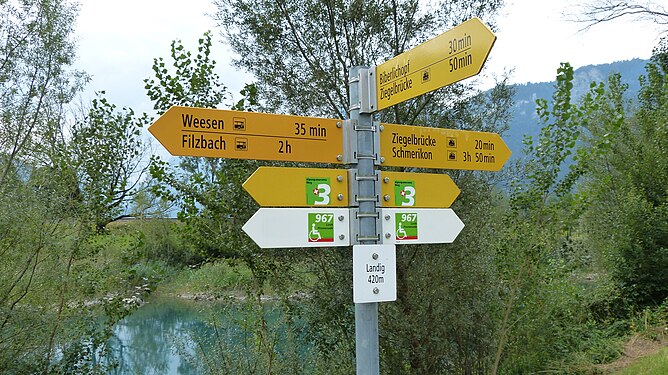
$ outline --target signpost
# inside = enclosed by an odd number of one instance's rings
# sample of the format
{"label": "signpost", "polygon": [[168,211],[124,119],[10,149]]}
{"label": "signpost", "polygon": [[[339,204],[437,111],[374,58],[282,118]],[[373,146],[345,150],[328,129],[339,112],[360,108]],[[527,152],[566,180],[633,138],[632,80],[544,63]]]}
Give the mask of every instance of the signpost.
{"label": "signpost", "polygon": [[383,239],[383,243],[388,244],[415,244],[438,243],[452,243],[464,227],[463,223],[451,209],[385,208],[381,210]]}
{"label": "signpost", "polygon": [[449,207],[461,192],[448,175],[377,171],[377,161],[383,166],[498,171],[510,157],[510,151],[498,134],[391,124],[375,125],[371,118],[375,112],[479,73],[496,39],[493,33],[478,18],[474,18],[374,68],[354,67],[349,70],[350,119],[346,121],[331,119],[174,106],[149,127],[150,131],[173,156],[185,156],[343,164],[353,164],[350,170],[330,169],[261,167],[242,185],[261,206],[277,206],[290,208],[261,207],[242,228],[261,248],[353,246],[353,272],[357,374],[379,374],[378,302],[396,300],[396,244],[452,243],[465,225]]}
{"label": "signpost", "polygon": [[383,129],[380,134],[380,142],[381,156],[384,166],[394,166],[447,169],[499,171],[510,157],[511,151],[498,134],[494,133],[413,126],[392,124],[382,124]]}
{"label": "signpost", "polygon": [[263,160],[315,162],[341,164],[343,152],[343,134],[340,120],[285,115],[173,106],[148,128],[151,133],[173,156],[187,156]]}
{"label": "signpost", "polygon": [[486,25],[478,18],[473,18],[448,31],[389,60],[375,68],[375,78],[377,107],[373,110],[380,110],[456,82],[476,75],[480,72],[495,41],[496,37]]}
{"label": "signpost", "polygon": [[320,247],[345,246],[351,246],[349,232],[349,209],[345,208],[261,208],[241,227],[257,245],[262,248]]}
{"label": "signpost", "polygon": [[435,174],[381,171],[381,179],[382,207],[411,207],[434,208],[449,208],[461,191],[447,174]]}
{"label": "signpost", "polygon": [[335,207],[348,207],[348,175],[346,170],[338,169],[298,168],[265,167],[259,167],[241,186],[262,206],[303,207],[312,206]]}

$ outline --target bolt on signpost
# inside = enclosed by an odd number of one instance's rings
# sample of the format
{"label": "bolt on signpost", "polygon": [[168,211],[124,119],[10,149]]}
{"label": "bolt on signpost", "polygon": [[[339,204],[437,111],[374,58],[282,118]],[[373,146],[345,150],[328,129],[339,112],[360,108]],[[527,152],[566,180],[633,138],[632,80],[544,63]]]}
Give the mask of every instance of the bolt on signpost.
{"label": "bolt on signpost", "polygon": [[448,175],[379,171],[377,165],[407,167],[498,171],[510,156],[510,151],[498,134],[378,123],[371,119],[375,112],[479,73],[496,38],[479,19],[474,18],[374,68],[354,67],[349,70],[349,121],[342,120],[173,106],[151,125],[149,130],[172,155],[282,161],[314,162],[352,165],[349,170],[335,169],[260,167],[242,186],[262,207],[241,228],[262,248],[353,246],[353,300],[355,304],[356,359],[357,374],[379,374],[378,302],[396,301],[396,244],[452,243],[465,225],[449,207],[461,192]]}

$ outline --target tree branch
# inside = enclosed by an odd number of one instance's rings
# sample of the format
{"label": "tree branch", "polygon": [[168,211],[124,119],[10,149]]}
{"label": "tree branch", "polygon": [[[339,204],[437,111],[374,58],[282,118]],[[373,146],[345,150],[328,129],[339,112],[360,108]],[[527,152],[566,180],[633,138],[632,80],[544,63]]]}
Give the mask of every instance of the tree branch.
{"label": "tree branch", "polygon": [[648,20],[657,24],[662,25],[668,24],[668,11],[662,6],[653,2],[649,2],[642,4],[635,1],[609,0],[605,0],[596,2],[584,4],[579,8],[583,11],[579,14],[574,14],[570,15],[571,21],[586,24],[580,31],[584,31],[596,25],[607,22],[610,22],[623,17],[631,17],[637,20]]}

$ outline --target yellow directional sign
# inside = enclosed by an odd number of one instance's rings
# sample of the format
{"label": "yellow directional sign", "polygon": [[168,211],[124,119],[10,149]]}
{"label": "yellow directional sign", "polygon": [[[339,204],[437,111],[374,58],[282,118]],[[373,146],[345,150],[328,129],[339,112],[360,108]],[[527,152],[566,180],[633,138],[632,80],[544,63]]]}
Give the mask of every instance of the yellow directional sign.
{"label": "yellow directional sign", "polygon": [[391,124],[382,124],[383,128],[380,134],[380,146],[382,165],[388,166],[412,167],[446,169],[496,171],[500,170],[511,155],[511,151],[498,134],[494,133],[470,131]]}
{"label": "yellow directional sign", "polygon": [[442,174],[395,172],[381,171],[381,189],[383,198],[382,203],[382,207],[409,207],[432,208],[449,208],[461,191],[448,175]]}
{"label": "yellow directional sign", "polygon": [[[319,206],[340,207],[348,207],[349,201],[348,171],[342,169],[292,168],[263,166],[258,168],[244,183],[243,187],[261,206],[288,207],[315,207]],[[449,207],[460,193],[459,189],[448,175],[439,174],[414,173],[381,171],[382,207],[404,207],[445,208]]]}
{"label": "yellow directional sign", "polygon": [[173,106],[150,126],[149,130],[172,155],[263,160],[342,163],[343,145],[342,127],[336,125],[342,120],[212,109]]}
{"label": "yellow directional sign", "polygon": [[278,206],[307,207],[311,206],[334,207],[348,207],[348,182],[347,171],[342,169],[294,168],[267,167],[259,167],[241,186],[262,206]]}
{"label": "yellow directional sign", "polygon": [[450,30],[389,60],[375,68],[377,111],[475,75],[480,72],[496,38],[489,28],[478,18],[473,18]]}

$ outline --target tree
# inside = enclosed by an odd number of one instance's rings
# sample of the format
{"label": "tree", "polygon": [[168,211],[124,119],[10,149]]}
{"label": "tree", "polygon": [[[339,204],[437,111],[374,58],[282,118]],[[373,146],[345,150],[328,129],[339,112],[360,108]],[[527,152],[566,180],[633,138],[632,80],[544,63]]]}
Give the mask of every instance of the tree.
{"label": "tree", "polygon": [[[82,280],[89,268],[81,266],[91,255],[92,222],[90,213],[81,202],[81,187],[70,149],[68,106],[87,80],[85,74],[71,70],[74,56],[73,26],[77,12],[75,4],[62,0],[0,1],[0,355],[0,373],[95,373],[105,370],[94,359],[111,334],[111,327],[127,310],[120,302],[121,297],[104,300],[92,306],[82,300],[92,294],[105,293],[99,285],[83,285]],[[90,286],[91,294],[83,293]]]}
{"label": "tree", "polygon": [[[257,79],[259,99],[272,111],[346,119],[349,102],[348,81],[348,68],[355,66],[374,66],[409,49],[441,32],[474,16],[491,18],[504,1],[482,1],[474,0],[462,2],[437,1],[425,12],[418,0],[390,1],[284,1],[259,3],[245,0],[216,0],[217,11],[215,17],[224,28],[223,34],[239,57],[234,64],[252,73]],[[430,94],[384,112],[383,121],[413,124],[418,114],[426,114],[425,106],[441,106],[444,98],[456,97],[445,102],[454,102],[461,89],[456,86],[439,90],[443,95]]]}
{"label": "tree", "polygon": [[[245,172],[243,162],[214,158],[187,157],[180,159],[179,169],[172,168],[165,162],[155,159],[150,172],[161,184],[155,186],[156,192],[162,196],[180,204],[179,218],[187,224],[189,239],[194,242],[204,257],[214,259],[223,256],[237,256],[242,246],[230,240],[239,237],[237,229],[233,224],[239,225],[236,216],[241,213],[230,208],[240,204],[249,205],[251,200],[245,198],[240,186],[245,177],[238,172]],[[217,108],[228,93],[215,72],[216,62],[210,58],[211,44],[211,34],[207,31],[199,41],[197,56],[192,59],[192,53],[185,48],[179,40],[171,43],[171,56],[174,72],[170,72],[162,58],[155,59],[153,67],[155,78],[145,79],[147,92],[160,114],[165,111],[172,105],[182,105],[209,108]],[[252,85],[246,90],[251,96],[250,103],[254,102]]]}
{"label": "tree", "polygon": [[[249,363],[260,366],[269,373],[280,372],[283,367],[292,371],[301,365],[295,360],[284,363],[277,360],[278,352],[277,337],[281,334],[268,323],[270,311],[262,299],[271,276],[274,281],[295,276],[289,271],[290,263],[282,261],[282,255],[269,255],[267,251],[258,248],[240,229],[256,209],[256,204],[242,188],[243,181],[257,168],[258,163],[254,161],[191,157],[181,158],[179,168],[174,168],[165,162],[154,159],[150,172],[161,183],[154,188],[160,196],[179,203],[178,219],[185,224],[183,228],[185,237],[199,252],[206,261],[227,261],[233,264],[241,262],[251,271],[251,281],[245,286],[247,298],[243,305],[244,313],[251,317],[243,325],[244,333],[253,335],[256,343],[250,352],[243,350],[243,358],[235,359],[233,365],[221,363],[226,372],[238,367],[243,368]],[[172,43],[171,64],[176,73],[170,73],[162,59],[154,59],[154,70],[157,76],[145,80],[148,94],[156,104],[156,109],[163,111],[171,105],[194,105],[207,108],[217,108],[226,96],[226,91],[215,71],[215,61],[210,60],[211,36],[208,31],[199,41],[197,58],[191,59],[192,54],[176,41]],[[255,110],[258,106],[256,86],[249,84],[240,93],[244,96],[231,107],[235,110]],[[225,361],[227,357],[236,355],[236,351],[230,351],[214,359]],[[219,341],[221,348],[228,344]]]}
{"label": "tree", "polygon": [[114,104],[109,103],[103,96],[103,91],[93,102],[88,114],[74,124],[67,153],[71,159],[66,162],[71,163],[77,177],[79,196],[83,205],[91,216],[88,218],[95,226],[98,231],[103,230],[106,225],[125,216],[126,206],[137,192],[136,188],[148,170],[146,148],[142,140],[141,128],[150,124],[150,120],[146,114],[137,118],[131,108],[124,108],[119,112]]}
{"label": "tree", "polygon": [[48,158],[50,145],[62,135],[59,121],[64,103],[68,103],[87,77],[82,73],[68,70],[68,66],[72,64],[74,55],[74,44],[71,38],[72,27],[76,12],[74,6],[65,1],[58,0],[40,1],[31,0],[18,3],[13,1],[0,3],[0,31],[2,35],[0,47],[0,189],[2,189],[11,170],[20,170],[22,163],[31,160],[38,164],[45,161],[44,156]]}
{"label": "tree", "polygon": [[[583,107],[575,104],[572,97],[574,70],[567,62],[558,68],[554,92],[550,101],[538,99],[536,112],[543,125],[537,139],[527,137],[524,141],[528,161],[521,165],[522,171],[511,184],[509,207],[503,212],[497,238],[492,244],[496,253],[495,260],[500,280],[498,295],[501,300],[501,306],[496,324],[497,335],[491,373],[524,373],[546,368],[559,356],[557,347],[564,344],[558,332],[571,324],[581,311],[575,308],[574,294],[568,281],[568,271],[572,269],[571,259],[574,225],[573,218],[577,218],[577,209],[571,204],[574,185],[583,172],[573,162],[572,156],[579,136]],[[572,166],[565,172],[568,163]]]}
{"label": "tree", "polygon": [[[600,86],[596,95],[590,99],[596,106],[597,111],[584,123],[589,134],[586,145],[587,179],[582,187],[581,193],[586,203],[583,224],[587,241],[603,268],[608,271],[623,301],[622,306],[643,306],[659,304],[668,297],[668,280],[665,270],[668,265],[668,218],[666,209],[668,200],[668,159],[664,150],[668,135],[665,124],[668,105],[666,94],[668,72],[666,62],[665,43],[656,49],[647,69],[647,76],[640,78],[641,87],[638,97],[638,106],[636,110],[622,98],[627,87],[621,84],[618,76],[611,77],[606,88]],[[624,313],[618,307],[616,313]]]}

